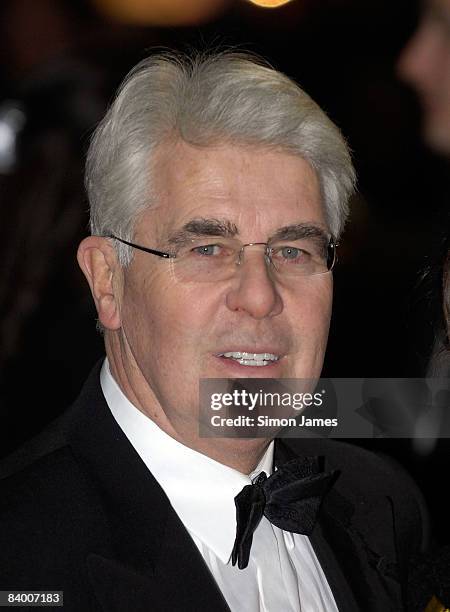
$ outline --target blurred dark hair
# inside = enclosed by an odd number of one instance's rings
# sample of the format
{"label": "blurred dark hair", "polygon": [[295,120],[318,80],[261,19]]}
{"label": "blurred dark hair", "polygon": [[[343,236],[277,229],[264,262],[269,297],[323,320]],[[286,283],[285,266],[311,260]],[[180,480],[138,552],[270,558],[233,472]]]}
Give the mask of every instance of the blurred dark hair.
{"label": "blurred dark hair", "polygon": [[427,370],[427,376],[450,376],[450,370],[450,258],[450,213],[444,221],[442,226],[443,230],[436,243],[436,248],[431,258],[432,263],[426,268],[422,279],[426,288],[426,295],[429,306],[428,310],[434,330],[433,337],[433,346]]}

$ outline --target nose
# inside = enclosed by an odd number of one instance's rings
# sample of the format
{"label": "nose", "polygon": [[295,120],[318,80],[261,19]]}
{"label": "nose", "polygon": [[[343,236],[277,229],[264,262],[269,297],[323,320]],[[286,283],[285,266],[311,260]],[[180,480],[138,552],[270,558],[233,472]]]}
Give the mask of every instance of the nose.
{"label": "nose", "polygon": [[437,41],[430,26],[426,24],[422,23],[404,48],[397,62],[397,72],[402,79],[420,90],[426,89],[429,82],[432,82],[435,77],[437,57]]}
{"label": "nose", "polygon": [[259,249],[259,251],[246,249],[245,257],[241,257],[241,262],[237,267],[234,283],[229,289],[226,299],[227,306],[230,310],[244,312],[256,319],[275,316],[281,313],[283,309],[283,302],[268,267],[273,264],[267,263],[263,250]]}

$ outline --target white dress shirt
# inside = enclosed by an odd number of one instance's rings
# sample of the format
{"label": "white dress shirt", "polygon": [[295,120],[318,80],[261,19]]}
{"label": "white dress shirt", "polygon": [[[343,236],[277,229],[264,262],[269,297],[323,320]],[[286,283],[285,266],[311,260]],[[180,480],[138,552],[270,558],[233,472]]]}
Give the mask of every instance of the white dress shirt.
{"label": "white dress shirt", "polygon": [[249,475],[245,475],[206,456],[180,443],[163,431],[128,400],[110,373],[108,362],[106,359],[100,374],[101,386],[108,405],[115,419],[141,458],[167,495],[173,508],[188,531],[203,557],[230,608],[234,612],[335,612],[337,608],[333,595],[307,536],[284,531],[271,524],[264,516],[255,531],[248,566],[243,571],[232,565],[230,559],[236,532],[236,513],[234,497],[262,471],[272,474],[274,443],[270,444],[256,469]]}

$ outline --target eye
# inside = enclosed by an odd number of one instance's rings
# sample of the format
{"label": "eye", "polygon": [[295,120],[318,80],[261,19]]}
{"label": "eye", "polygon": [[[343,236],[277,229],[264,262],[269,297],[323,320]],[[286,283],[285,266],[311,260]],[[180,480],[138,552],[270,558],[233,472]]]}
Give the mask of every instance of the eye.
{"label": "eye", "polygon": [[300,249],[293,247],[284,247],[281,251],[282,256],[287,259],[295,259],[299,256],[300,252]]}
{"label": "eye", "polygon": [[192,249],[191,252],[195,254],[198,254],[202,256],[216,256],[220,254],[221,252],[222,247],[221,246],[216,244],[211,244],[213,245],[204,245],[198,246]]}
{"label": "eye", "polygon": [[287,247],[282,247],[275,252],[275,255],[280,262],[287,263],[297,264],[304,263],[308,258],[310,254],[306,251],[297,247],[289,246],[285,246]]}

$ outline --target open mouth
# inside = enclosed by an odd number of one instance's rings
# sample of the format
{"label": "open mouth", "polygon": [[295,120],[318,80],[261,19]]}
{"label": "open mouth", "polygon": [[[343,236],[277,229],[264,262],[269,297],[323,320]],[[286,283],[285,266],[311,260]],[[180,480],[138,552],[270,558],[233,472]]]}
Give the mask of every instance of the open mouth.
{"label": "open mouth", "polygon": [[270,365],[278,361],[280,357],[277,355],[269,353],[253,353],[237,351],[235,352],[226,352],[218,355],[218,356],[235,361],[241,365],[248,366],[265,366]]}

